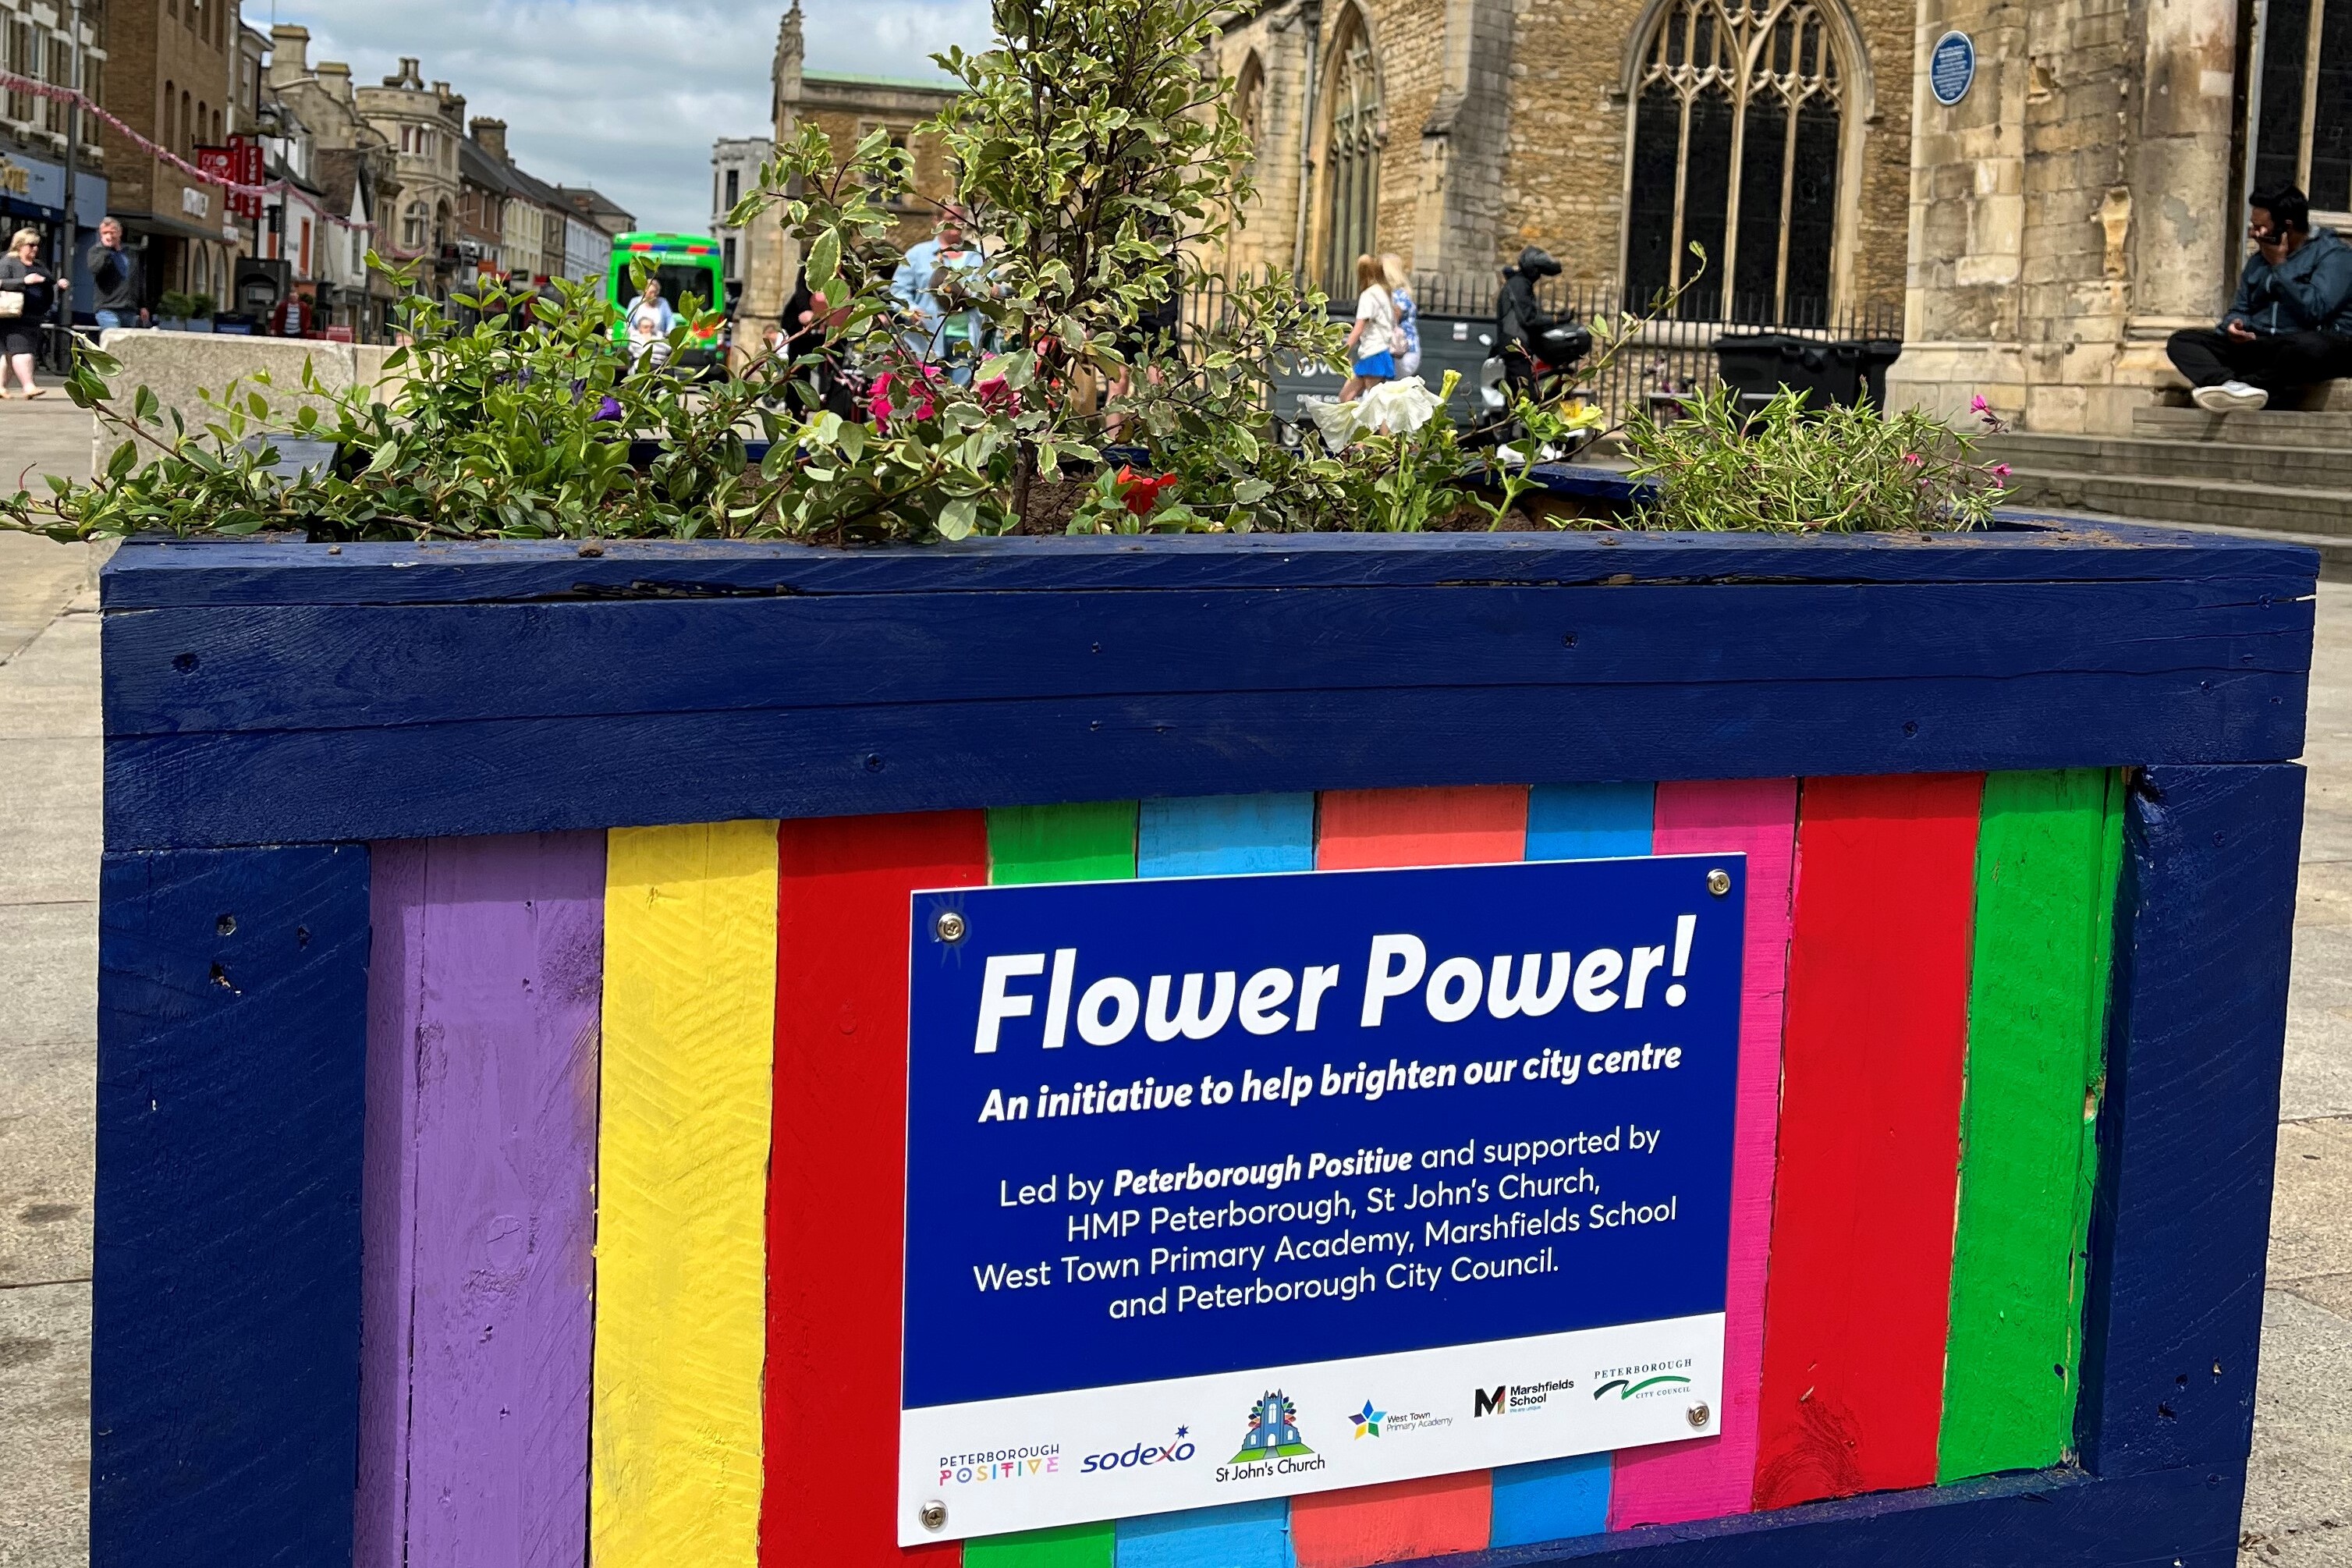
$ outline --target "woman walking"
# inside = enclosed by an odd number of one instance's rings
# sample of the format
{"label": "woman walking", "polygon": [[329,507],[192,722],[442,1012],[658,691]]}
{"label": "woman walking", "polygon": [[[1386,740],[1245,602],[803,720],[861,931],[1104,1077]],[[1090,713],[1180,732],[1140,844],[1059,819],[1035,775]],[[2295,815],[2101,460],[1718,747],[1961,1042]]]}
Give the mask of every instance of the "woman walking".
{"label": "woman walking", "polygon": [[37,398],[46,395],[35,383],[35,358],[42,328],[51,313],[56,295],[47,267],[39,262],[40,235],[28,227],[15,232],[7,254],[0,258],[0,399],[7,398],[6,377],[13,369],[26,398]]}
{"label": "woman walking", "polygon": [[1397,311],[1395,345],[1392,351],[1398,378],[1411,378],[1418,374],[1422,359],[1417,305],[1411,291],[1410,275],[1402,258],[1395,253],[1385,253],[1380,258],[1386,283]]}
{"label": "woman walking", "polygon": [[1380,260],[1369,253],[1358,257],[1354,272],[1360,290],[1355,323],[1344,343],[1353,370],[1343,389],[1340,401],[1351,403],[1375,384],[1395,378],[1394,349],[1397,312]]}

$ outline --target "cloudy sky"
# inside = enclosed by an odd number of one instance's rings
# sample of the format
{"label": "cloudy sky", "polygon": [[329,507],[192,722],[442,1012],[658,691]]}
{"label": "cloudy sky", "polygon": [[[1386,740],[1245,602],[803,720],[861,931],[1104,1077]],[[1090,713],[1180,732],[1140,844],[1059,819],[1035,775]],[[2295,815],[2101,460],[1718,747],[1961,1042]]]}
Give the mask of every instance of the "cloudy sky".
{"label": "cloudy sky", "polygon": [[[506,119],[510,150],[522,166],[549,182],[594,184],[636,216],[640,227],[697,232],[709,225],[709,146],[718,136],[767,133],[770,100],[768,75],[782,5],[772,0],[244,0],[244,18],[265,32],[274,21],[304,25],[311,33],[310,59],[348,61],[362,84],[394,72],[402,55],[417,55],[425,80],[445,79],[467,98],[467,113]],[[988,36],[988,0],[803,0],[808,69],[911,78],[936,78],[928,56],[953,42],[973,47]]]}

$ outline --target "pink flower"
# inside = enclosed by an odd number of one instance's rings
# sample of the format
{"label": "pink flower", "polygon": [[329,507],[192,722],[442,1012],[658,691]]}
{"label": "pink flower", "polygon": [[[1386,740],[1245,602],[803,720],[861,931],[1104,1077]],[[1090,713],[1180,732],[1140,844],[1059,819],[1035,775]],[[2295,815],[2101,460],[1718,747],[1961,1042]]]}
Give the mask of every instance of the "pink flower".
{"label": "pink flower", "polygon": [[1924,458],[1920,453],[1905,453],[1902,459],[1906,465],[1916,467],[1923,466]]}
{"label": "pink flower", "polygon": [[[885,371],[875,377],[866,403],[868,412],[877,422],[887,422],[899,406],[889,395],[894,383],[904,378],[898,373]],[[908,411],[916,419],[928,419],[935,414],[936,407],[927,386],[918,385],[908,392]],[[925,381],[937,381],[940,374],[936,366],[921,366]]]}
{"label": "pink flower", "polygon": [[1990,405],[1983,395],[1978,395],[1972,399],[1971,411],[1979,414],[1990,413]]}
{"label": "pink flower", "polygon": [[976,399],[984,409],[992,413],[1015,413],[1021,406],[1020,393],[1009,385],[1004,377],[999,376],[977,383],[971,387]]}
{"label": "pink flower", "polygon": [[1990,471],[1998,480],[2005,480],[2011,477],[2011,469],[2010,466],[2004,463],[1993,465]]}

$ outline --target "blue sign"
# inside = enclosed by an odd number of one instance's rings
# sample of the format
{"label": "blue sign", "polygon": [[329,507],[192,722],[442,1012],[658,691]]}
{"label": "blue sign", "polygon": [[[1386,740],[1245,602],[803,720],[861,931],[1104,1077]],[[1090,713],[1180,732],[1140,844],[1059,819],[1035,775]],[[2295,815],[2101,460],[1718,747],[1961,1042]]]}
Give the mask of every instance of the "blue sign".
{"label": "blue sign", "polygon": [[912,899],[907,1246],[899,1538],[909,1542],[1436,1474],[1712,1433],[1719,1385],[1744,910],[1744,858],[1722,856],[1013,887],[919,893]]}
{"label": "blue sign", "polygon": [[1976,71],[1977,57],[1971,37],[1955,29],[1941,36],[1931,51],[1928,78],[1932,93],[1940,104],[1948,107],[1958,104],[1970,89]]}

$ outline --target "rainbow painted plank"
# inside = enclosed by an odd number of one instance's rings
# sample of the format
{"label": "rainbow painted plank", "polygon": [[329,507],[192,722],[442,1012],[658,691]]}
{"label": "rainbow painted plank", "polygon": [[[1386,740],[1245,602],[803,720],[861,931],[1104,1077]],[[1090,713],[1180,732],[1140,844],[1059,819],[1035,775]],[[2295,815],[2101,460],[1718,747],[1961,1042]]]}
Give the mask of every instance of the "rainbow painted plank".
{"label": "rainbow painted plank", "polygon": [[[371,896],[382,941],[371,975],[365,1361],[357,1533],[360,1568],[703,1562],[782,1568],[819,1536],[848,1568],[935,1557],[990,1568],[1344,1568],[1717,1517],[1885,1486],[1922,1486],[2058,1462],[2069,1450],[2083,1339],[2083,1274],[2122,812],[2116,774],[2087,772],[1885,779],[1427,789],[1181,799],[378,846]],[[869,1179],[903,1163],[906,898],[915,888],[1739,850],[1751,865],[1720,1436],[1326,1494],[900,1550],[889,1527],[896,1413],[870,1392],[895,1378],[900,1190]],[[1856,1237],[1894,1233],[1906,1250],[1876,1247],[1866,1289],[1853,1269]],[[1911,1041],[1901,1053],[1855,1052],[1864,1037]]]}

